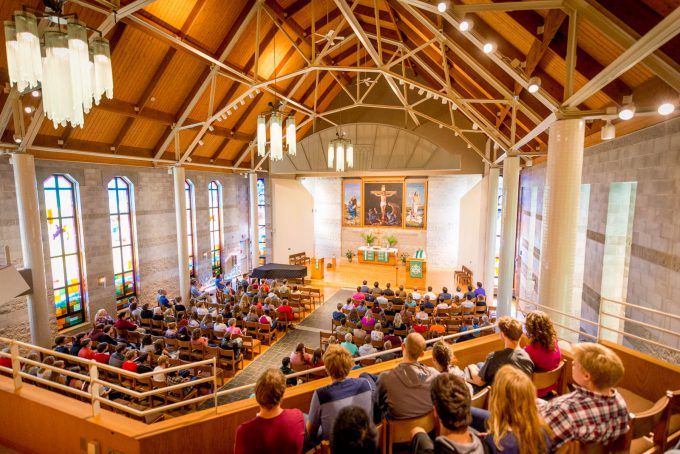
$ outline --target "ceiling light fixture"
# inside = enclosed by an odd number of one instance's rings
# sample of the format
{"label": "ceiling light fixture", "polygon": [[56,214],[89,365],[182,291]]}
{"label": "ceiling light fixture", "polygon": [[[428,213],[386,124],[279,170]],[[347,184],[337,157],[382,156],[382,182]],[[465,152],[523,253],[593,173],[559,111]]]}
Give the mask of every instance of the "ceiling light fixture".
{"label": "ceiling light fixture", "polygon": [[608,120],[601,130],[601,139],[604,140],[611,140],[615,138],[616,134],[616,130],[614,125]]}
{"label": "ceiling light fixture", "polygon": [[198,141],[198,145],[201,146],[205,145],[204,144],[203,140],[199,139]]}
{"label": "ceiling light fixture", "polygon": [[26,106],[24,109],[24,110],[27,114],[31,114],[33,111],[33,107],[29,106]]}
{"label": "ceiling light fixture", "polygon": [[423,87],[422,89],[421,87],[418,91],[418,95],[423,95],[424,91]]}
{"label": "ceiling light fixture", "polygon": [[437,8],[440,13],[445,13],[448,7],[448,3],[445,1],[439,1],[437,5]]}
{"label": "ceiling light fixture", "polygon": [[458,29],[462,32],[466,32],[472,29],[474,25],[472,21],[467,19],[463,19],[459,24]]}
{"label": "ceiling light fixture", "polygon": [[330,141],[328,147],[328,168],[332,169],[334,166],[336,171],[341,172],[345,171],[345,163],[348,168],[353,168],[353,145],[351,141],[346,138],[346,133],[337,131],[336,134],[336,138]]}
{"label": "ceiling light fixture", "polygon": [[541,79],[538,77],[534,76],[529,79],[527,87],[527,91],[532,94],[538,92],[541,86]]}
{"label": "ceiling light fixture", "polygon": [[660,104],[657,110],[660,115],[669,115],[674,112],[675,108],[673,104],[669,102],[665,102],[665,103]]}
{"label": "ceiling light fixture", "polygon": [[483,45],[483,51],[485,54],[489,54],[495,51],[496,49],[496,45],[493,43],[488,42]]}
{"label": "ceiling light fixture", "polygon": [[[267,141],[267,121],[269,121],[269,139],[270,159],[275,161],[283,159],[283,153],[284,149],[291,155],[296,155],[296,126],[293,112],[285,115],[281,110],[284,104],[279,101],[275,104],[270,101],[269,105],[271,109],[259,115],[257,121],[257,148],[259,157],[263,157],[266,155]],[[283,120],[286,115],[287,117],[285,125],[286,146],[284,147],[283,140],[283,129],[284,125]]]}
{"label": "ceiling light fixture", "polygon": [[629,120],[633,118],[636,109],[634,104],[630,103],[625,106],[619,111],[618,115],[621,120]]}
{"label": "ceiling light fixture", "polygon": [[[109,43],[98,30],[91,29],[78,19],[76,14],[63,15],[61,9],[62,2],[51,2],[52,11],[48,13],[30,10],[16,11],[13,15],[13,20],[4,22],[7,59],[10,82],[21,92],[42,86],[43,106],[46,117],[52,121],[55,128],[69,124],[74,127],[84,125],[84,115],[90,111],[93,103],[98,104],[104,94],[108,99],[113,99],[113,82]],[[41,37],[38,28],[38,18],[47,19],[57,26],[49,28]],[[39,97],[40,93],[34,90],[32,96]],[[88,31],[92,31],[95,35],[88,38]]]}
{"label": "ceiling light fixture", "polygon": [[38,90],[33,90],[31,93],[32,97],[36,98],[40,97],[40,91]]}

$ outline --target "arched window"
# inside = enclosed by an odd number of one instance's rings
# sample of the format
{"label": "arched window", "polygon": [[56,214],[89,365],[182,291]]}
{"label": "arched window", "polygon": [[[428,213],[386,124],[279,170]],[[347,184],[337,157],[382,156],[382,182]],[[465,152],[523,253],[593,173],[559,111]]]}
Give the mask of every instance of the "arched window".
{"label": "arched window", "polygon": [[108,192],[114,271],[114,282],[117,304],[119,309],[126,307],[129,298],[136,295],[135,263],[134,252],[134,241],[132,217],[132,184],[126,179],[122,177],[114,177],[108,184]]}
{"label": "arched window", "polygon": [[217,275],[221,274],[222,240],[221,198],[222,199],[221,183],[212,180],[209,184],[209,221],[211,248],[211,262],[213,275]]}
{"label": "arched window", "polygon": [[81,266],[81,253],[76,196],[77,184],[69,177],[65,175],[52,175],[43,182],[45,201],[53,289],[58,331],[84,322],[85,318]]}
{"label": "arched window", "polygon": [[185,182],[186,210],[187,220],[187,235],[189,259],[190,276],[193,278],[196,276],[195,235],[194,194],[194,185],[188,178]]}

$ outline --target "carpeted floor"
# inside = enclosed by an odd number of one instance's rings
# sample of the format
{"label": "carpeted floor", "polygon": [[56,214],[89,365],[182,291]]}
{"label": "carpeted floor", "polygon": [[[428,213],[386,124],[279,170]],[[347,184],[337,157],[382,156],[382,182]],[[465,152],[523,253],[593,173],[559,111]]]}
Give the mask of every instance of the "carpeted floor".
{"label": "carpeted floor", "polygon": [[[261,373],[268,368],[280,368],[282,357],[287,356],[294,350],[298,343],[302,342],[307,346],[315,348],[319,346],[319,331],[329,331],[331,327],[331,314],[336,308],[337,302],[344,302],[354,291],[342,289],[338,291],[301,322],[295,329],[290,331],[265,352],[260,355],[231,381],[221,389],[231,389],[250,384],[254,384]],[[220,405],[248,398],[252,393],[252,388],[221,397],[218,401]],[[208,408],[212,406],[212,401],[205,404],[202,408]]]}

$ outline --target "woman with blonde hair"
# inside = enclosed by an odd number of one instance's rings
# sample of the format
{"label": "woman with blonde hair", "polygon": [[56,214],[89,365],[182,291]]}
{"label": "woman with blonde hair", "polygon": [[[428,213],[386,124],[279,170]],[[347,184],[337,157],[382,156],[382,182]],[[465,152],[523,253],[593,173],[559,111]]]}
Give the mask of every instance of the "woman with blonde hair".
{"label": "woman with blonde hair", "polygon": [[[529,355],[535,366],[536,372],[547,372],[552,370],[559,366],[561,359],[561,353],[558,344],[557,334],[552,322],[548,314],[541,311],[532,311],[527,314],[525,325],[527,335],[530,340],[530,344],[525,349],[526,353]],[[544,397],[558,389],[556,384],[544,389],[540,389],[536,392],[538,397]]]}
{"label": "woman with blonde hair", "polygon": [[551,445],[549,428],[538,412],[536,401],[536,390],[530,378],[527,374],[511,365],[505,365],[497,373],[490,391],[489,402],[489,408],[490,416],[486,423],[488,431],[486,439],[493,453],[508,454],[540,454],[550,452]]}

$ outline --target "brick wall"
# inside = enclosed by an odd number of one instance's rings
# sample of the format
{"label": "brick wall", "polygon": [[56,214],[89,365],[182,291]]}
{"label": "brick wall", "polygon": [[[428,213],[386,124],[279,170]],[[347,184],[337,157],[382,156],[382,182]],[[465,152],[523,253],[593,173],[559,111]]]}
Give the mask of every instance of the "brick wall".
{"label": "brick wall", "polygon": [[[135,237],[137,248],[137,290],[141,301],[152,301],[158,288],[166,288],[171,296],[178,292],[177,248],[172,177],[165,168],[147,168],[36,160],[36,168],[42,224],[43,248],[46,258],[49,258],[42,182],[52,173],[66,173],[78,182],[84,282],[87,297],[86,316],[88,321],[101,307],[115,313],[115,290],[113,284],[113,265],[108,208],[107,183],[115,176],[125,176],[133,183]],[[223,185],[223,270],[229,273],[234,263],[245,263],[247,252],[243,245],[248,236],[248,199],[247,180],[237,175],[188,171],[187,176],[195,185],[198,275],[202,281],[211,275],[207,188],[210,181],[217,180]],[[11,165],[4,160],[0,164],[0,208],[3,214],[0,220],[0,248],[9,245],[13,264],[20,267],[22,263],[17,209]],[[30,338],[25,298],[18,298],[0,306],[0,335],[26,340]],[[46,271],[49,299],[53,305],[50,266],[47,260]],[[99,286],[99,277],[106,277],[106,286]],[[56,324],[52,315],[52,327],[56,334]]]}
{"label": "brick wall", "polygon": [[[640,305],[670,314],[680,315],[680,198],[680,117],[638,132],[586,149],[584,158],[582,183],[590,185],[589,203],[586,239],[581,307],[581,317],[594,321],[598,318],[601,290],[610,184],[614,182],[638,182],[634,216],[627,288],[624,293],[627,302]],[[528,192],[534,185],[538,190],[538,200],[536,213],[534,275],[540,259],[543,196],[546,168],[544,164],[522,170],[521,187]],[[680,337],[629,322],[624,326],[627,332],[680,350]],[[680,320],[635,309],[628,309],[625,316],[680,334]],[[677,364],[680,360],[680,354],[626,337],[623,343]],[[521,223],[527,223],[531,215],[527,196],[521,199]],[[529,243],[526,233],[529,229],[521,228],[520,247]],[[524,266],[519,270],[521,283],[530,279]],[[521,294],[533,300],[538,296],[530,292]],[[524,249],[522,257],[534,256]],[[587,328],[588,332],[594,333],[594,328]],[[531,286],[521,285],[524,290]]]}

